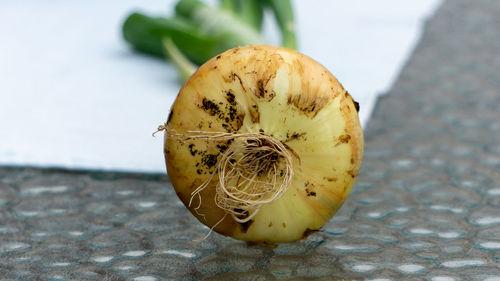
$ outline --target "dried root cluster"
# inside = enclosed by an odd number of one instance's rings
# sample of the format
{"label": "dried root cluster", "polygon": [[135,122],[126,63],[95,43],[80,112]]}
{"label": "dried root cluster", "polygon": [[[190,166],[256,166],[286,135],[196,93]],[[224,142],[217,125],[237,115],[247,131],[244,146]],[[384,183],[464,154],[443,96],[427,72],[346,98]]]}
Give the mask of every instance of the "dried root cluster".
{"label": "dried root cluster", "polygon": [[231,145],[222,155],[216,166],[216,172],[191,193],[190,206],[196,196],[201,204],[203,199],[199,195],[202,190],[206,188],[213,179],[214,174],[218,176],[215,200],[216,205],[230,215],[239,223],[245,223],[251,220],[258,212],[261,207],[282,197],[291,183],[294,171],[292,157],[293,153],[289,152],[290,148],[275,138],[261,133],[223,133],[204,131],[188,131],[183,134],[168,131],[167,125],[160,125],[158,131],[165,130],[168,138],[173,138],[183,142],[190,140],[200,139],[213,142],[230,141]]}

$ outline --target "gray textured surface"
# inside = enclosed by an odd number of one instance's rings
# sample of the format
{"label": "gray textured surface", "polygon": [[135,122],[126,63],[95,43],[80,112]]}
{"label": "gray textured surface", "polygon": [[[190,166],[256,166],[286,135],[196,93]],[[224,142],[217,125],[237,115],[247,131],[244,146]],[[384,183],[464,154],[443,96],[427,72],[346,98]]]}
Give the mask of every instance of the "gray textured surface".
{"label": "gray textured surface", "polygon": [[120,280],[194,280],[207,278],[211,280],[263,280],[317,278],[324,280],[404,279],[419,280],[500,280],[500,153],[500,31],[500,0],[455,0],[446,2],[428,23],[422,40],[390,93],[379,101],[373,118],[366,131],[366,147],[364,164],[356,187],[343,208],[321,232],[311,235],[307,241],[281,245],[275,249],[248,247],[243,243],[214,234],[202,242],[191,242],[207,233],[207,229],[195,220],[177,199],[166,177],[88,172],[71,172],[14,168],[0,168],[0,279],[38,280],[101,279]]}

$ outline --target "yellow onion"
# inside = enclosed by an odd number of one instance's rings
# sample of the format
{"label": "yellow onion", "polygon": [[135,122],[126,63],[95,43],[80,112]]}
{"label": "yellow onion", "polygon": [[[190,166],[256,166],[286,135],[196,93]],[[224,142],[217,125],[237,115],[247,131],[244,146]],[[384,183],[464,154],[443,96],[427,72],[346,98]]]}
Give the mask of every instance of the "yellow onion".
{"label": "yellow onion", "polygon": [[200,67],[182,87],[172,107],[167,123],[161,129],[165,129],[165,141],[164,150],[168,174],[179,198],[200,221],[211,229],[221,234],[249,242],[272,245],[276,243],[296,241],[321,228],[341,206],[350,192],[360,169],[363,151],[363,137],[358,115],[358,105],[332,74],[316,61],[293,50],[277,47],[260,45],[234,48],[213,58]]}

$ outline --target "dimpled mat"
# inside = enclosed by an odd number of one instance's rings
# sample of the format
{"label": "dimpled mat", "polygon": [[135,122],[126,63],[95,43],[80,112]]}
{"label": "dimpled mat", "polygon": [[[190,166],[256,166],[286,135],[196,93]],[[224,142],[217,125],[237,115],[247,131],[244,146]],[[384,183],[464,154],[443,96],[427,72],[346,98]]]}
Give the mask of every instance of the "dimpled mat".
{"label": "dimpled mat", "polygon": [[363,167],[353,192],[337,215],[319,232],[313,234],[305,241],[280,245],[275,249],[253,246],[215,234],[200,242],[191,241],[202,237],[209,231],[192,216],[177,198],[166,176],[0,167],[0,280],[204,280],[434,280],[500,280],[500,34],[500,0],[451,0],[445,2],[427,23],[422,38],[391,91],[379,100],[373,117],[366,129],[366,146]]}

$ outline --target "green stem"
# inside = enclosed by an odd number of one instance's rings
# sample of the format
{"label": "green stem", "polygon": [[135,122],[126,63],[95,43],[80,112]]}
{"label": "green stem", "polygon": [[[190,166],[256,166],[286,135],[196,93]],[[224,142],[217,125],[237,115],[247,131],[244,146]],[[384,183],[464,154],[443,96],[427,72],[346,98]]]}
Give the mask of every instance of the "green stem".
{"label": "green stem", "polygon": [[185,56],[182,53],[177,47],[170,37],[165,37],[162,41],[165,52],[169,58],[170,58],[174,65],[177,69],[181,79],[183,83],[187,81],[197,69],[197,66],[195,65]]}
{"label": "green stem", "polygon": [[261,30],[263,17],[263,8],[261,0],[233,0],[236,2],[238,9],[238,16],[242,21],[246,23],[250,26],[259,31]]}
{"label": "green stem", "polygon": [[198,0],[181,0],[176,4],[175,8],[175,12],[179,15],[187,18],[191,18],[197,10],[203,9],[209,7],[202,2]]}
{"label": "green stem", "polygon": [[293,10],[293,8],[290,0],[266,0],[268,4],[272,9],[282,34],[282,46],[293,49],[297,49],[297,42],[295,32]]}
{"label": "green stem", "polygon": [[177,47],[183,51],[184,55],[197,64],[201,64],[217,54],[226,50],[215,38],[202,34],[199,27],[195,25],[189,20],[178,17],[170,18],[156,17],[152,17],[139,13],[132,13],[126,19],[123,25],[122,30],[124,39],[133,46],[137,50],[148,54],[164,57],[163,38],[168,37],[172,39]]}
{"label": "green stem", "polygon": [[220,9],[232,12],[234,13],[238,11],[237,10],[236,4],[234,0],[219,0],[219,5]]}
{"label": "green stem", "polygon": [[197,26],[203,34],[217,39],[226,50],[238,46],[254,45],[263,44],[263,40],[259,32],[244,22],[234,14],[225,10],[216,9],[208,6],[198,0],[180,0],[176,6],[176,11],[177,15],[187,18]]}

